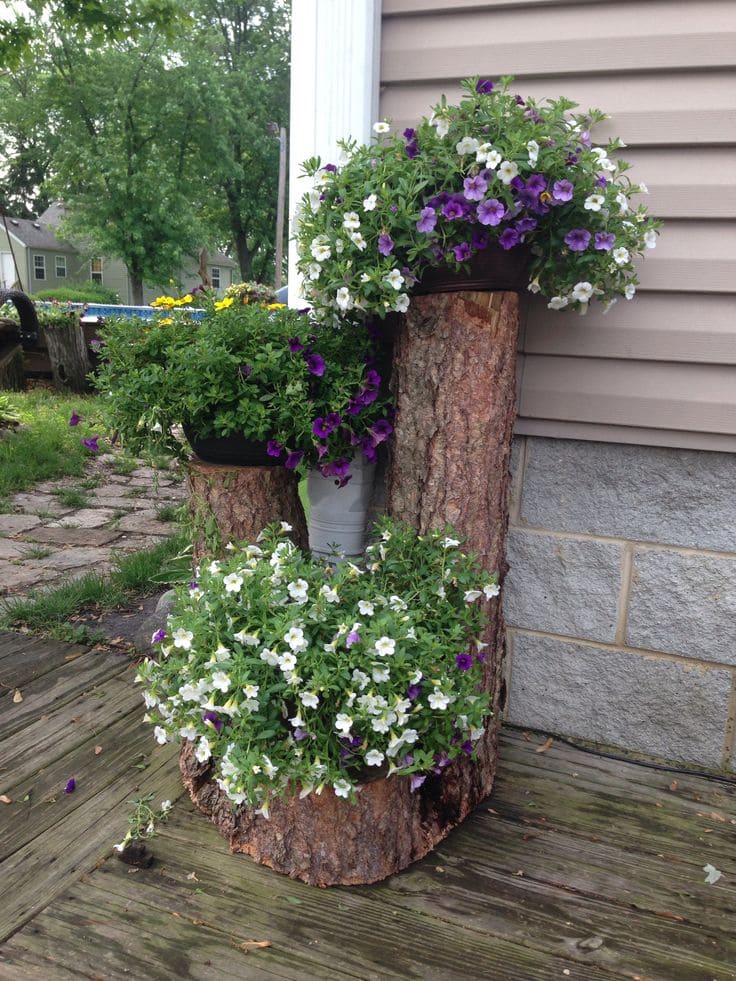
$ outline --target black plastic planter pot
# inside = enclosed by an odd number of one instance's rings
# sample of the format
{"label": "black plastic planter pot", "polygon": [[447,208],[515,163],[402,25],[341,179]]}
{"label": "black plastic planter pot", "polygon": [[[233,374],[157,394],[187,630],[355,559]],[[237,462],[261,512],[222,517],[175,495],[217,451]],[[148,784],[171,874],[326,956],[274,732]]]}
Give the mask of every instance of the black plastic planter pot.
{"label": "black plastic planter pot", "polygon": [[221,437],[198,437],[189,425],[184,424],[183,431],[195,454],[204,462],[225,465],[251,467],[279,467],[284,461],[267,454],[265,443],[250,440],[240,435]]}

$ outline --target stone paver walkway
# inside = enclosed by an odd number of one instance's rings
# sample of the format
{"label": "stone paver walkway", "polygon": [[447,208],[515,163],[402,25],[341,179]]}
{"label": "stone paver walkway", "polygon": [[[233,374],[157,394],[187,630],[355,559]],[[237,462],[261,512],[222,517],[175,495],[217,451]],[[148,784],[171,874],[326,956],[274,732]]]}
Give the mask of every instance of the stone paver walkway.
{"label": "stone paver walkway", "polygon": [[[171,535],[175,526],[159,517],[163,508],[180,504],[186,497],[185,485],[176,471],[159,472],[157,482],[153,469],[143,466],[125,475],[115,473],[113,467],[116,457],[110,453],[90,461],[88,472],[83,478],[68,477],[35,485],[32,490],[17,494],[11,500],[12,512],[0,513],[0,597],[26,593],[32,589],[77,577],[91,571],[105,574],[111,567],[115,552],[130,552],[145,549]],[[78,490],[85,496],[84,506],[73,507],[64,504],[58,492]],[[81,489],[82,484],[95,478],[98,485],[91,489]]]}

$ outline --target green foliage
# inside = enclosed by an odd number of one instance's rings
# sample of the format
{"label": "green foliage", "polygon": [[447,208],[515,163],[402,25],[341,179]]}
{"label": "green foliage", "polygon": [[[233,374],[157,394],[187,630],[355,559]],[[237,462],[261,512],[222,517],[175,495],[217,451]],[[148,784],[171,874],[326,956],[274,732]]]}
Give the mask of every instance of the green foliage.
{"label": "green foliage", "polygon": [[15,424],[20,422],[20,414],[8,395],[0,392],[0,427],[6,427],[11,424]]}
{"label": "green foliage", "polygon": [[[362,327],[327,330],[280,304],[266,306],[227,299],[216,302],[205,298],[206,315],[202,321],[190,321],[187,312],[177,305],[150,321],[127,318],[110,319],[102,330],[105,356],[95,378],[95,385],[105,396],[105,411],[109,426],[120,433],[129,452],[148,454],[162,448],[181,455],[183,448],[171,429],[179,423],[191,428],[198,437],[241,435],[260,442],[275,441],[274,455],[304,472],[319,461],[322,467],[341,466],[354,456],[358,444],[369,458],[375,457],[375,447],[392,429],[385,417],[387,400],[377,393],[381,378],[369,368],[370,340]],[[314,433],[315,424],[326,425],[323,438]]]}
{"label": "green foliage", "polygon": [[39,291],[32,295],[32,299],[38,301],[56,301],[62,303],[81,303],[114,304],[120,303],[120,296],[116,291],[96,282],[91,281],[77,284],[71,283],[67,286],[57,287]]}
{"label": "green foliage", "polygon": [[608,157],[622,145],[613,139],[604,147],[592,147],[588,130],[605,117],[598,110],[574,114],[575,104],[565,98],[542,103],[518,101],[508,89],[511,79],[505,78],[490,92],[491,83],[472,78],[463,83],[464,95],[458,106],[448,105],[444,97],[431,116],[403,135],[390,135],[388,122],[375,123],[374,130],[386,138],[370,146],[343,141],[340,166],[324,167],[318,158],[303,165],[314,186],[302,198],[298,229],[299,267],[305,278],[305,293],[320,318],[384,317],[391,311],[404,312],[411,302],[409,291],[426,269],[445,264],[454,270],[469,269],[470,258],[496,243],[503,250],[531,248],[528,289],[546,296],[552,309],[575,307],[583,314],[594,296],[609,304],[622,295],[630,300],[636,289],[635,257],[655,245],[660,223],[648,218],[644,207],[629,200],[647,189],[628,180],[628,163]]}
{"label": "green foliage", "polygon": [[157,741],[192,739],[198,761],[214,760],[218,781],[234,804],[261,805],[267,814],[269,800],[285,793],[310,793],[329,785],[338,796],[348,797],[370,773],[426,774],[439,771],[461,753],[472,754],[489,710],[488,696],[482,690],[482,647],[477,641],[486,617],[479,600],[497,595],[496,577],[482,572],[476,560],[459,552],[449,528],[422,536],[406,526],[384,519],[378,529],[379,541],[367,549],[363,567],[346,561],[335,567],[300,553],[284,535],[290,526],[271,526],[259,536],[259,544],[237,546],[227,559],[202,565],[195,586],[179,588],[170,620],[161,633],[158,654],[138,668]]}
{"label": "green foliage", "polygon": [[94,418],[99,411],[100,401],[78,396],[65,396],[40,389],[14,393],[13,398],[21,422],[25,424],[24,428],[10,434],[0,441],[0,499],[28,488],[36,482],[66,476],[77,476],[83,473],[90,454],[82,444],[81,438],[90,434],[86,425],[69,427],[69,418],[74,411],[83,413],[86,418]]}

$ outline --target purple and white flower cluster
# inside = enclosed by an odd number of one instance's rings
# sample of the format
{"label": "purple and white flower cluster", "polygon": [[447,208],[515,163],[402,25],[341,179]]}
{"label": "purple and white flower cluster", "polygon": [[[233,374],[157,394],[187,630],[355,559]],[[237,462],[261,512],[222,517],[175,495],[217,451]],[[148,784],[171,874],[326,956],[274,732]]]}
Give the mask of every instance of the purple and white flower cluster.
{"label": "purple and white flower cluster", "polygon": [[472,756],[490,710],[482,682],[486,655],[479,639],[485,620],[484,603],[498,595],[497,578],[483,573],[447,529],[421,537],[408,527],[384,518],[362,564],[343,562],[336,568],[303,555],[286,536],[288,526],[269,526],[256,543],[230,547],[227,559],[202,564],[195,583],[180,589],[170,620],[152,638],[158,653],[141,664],[137,679],[143,686],[147,712],[157,742],[189,740],[198,761],[214,763],[217,782],[233,803],[258,807],[267,815],[270,798],[287,793],[320,793],[327,786],[339,797],[352,797],[365,777],[376,772],[410,777],[412,791],[439,774],[458,756]]}
{"label": "purple and white flower cluster", "polygon": [[634,198],[648,192],[644,184],[630,182],[627,163],[610,155],[624,144],[614,139],[605,146],[593,146],[589,129],[605,117],[595,109],[584,115],[574,113],[575,104],[565,99],[539,104],[509,93],[510,78],[494,85],[490,80],[470,79],[464,83],[465,96],[457,107],[443,103],[418,125],[392,136],[387,120],[373,127],[382,141],[366,146],[342,141],[340,166],[314,159],[303,165],[314,186],[303,198],[296,217],[300,262],[305,294],[319,318],[345,320],[406,311],[411,301],[411,289],[427,268],[444,264],[459,270],[486,250],[518,251],[521,263],[528,263],[530,291],[546,295],[550,309],[576,308],[583,313],[594,296],[610,305],[618,296],[633,297],[636,285],[635,258],[656,245],[659,225]]}

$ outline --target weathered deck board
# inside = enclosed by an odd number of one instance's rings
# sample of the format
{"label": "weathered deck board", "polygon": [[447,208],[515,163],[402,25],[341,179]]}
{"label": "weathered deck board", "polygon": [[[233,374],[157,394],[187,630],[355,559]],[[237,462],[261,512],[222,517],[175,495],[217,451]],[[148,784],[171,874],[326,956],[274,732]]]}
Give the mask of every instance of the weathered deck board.
{"label": "weathered deck board", "polygon": [[[22,671],[23,703],[4,701],[0,722],[0,786],[15,802],[0,809],[1,936],[11,936],[0,950],[0,977],[12,979],[233,978],[457,979],[484,978],[517,981],[636,978],[658,981],[730,981],[736,974],[736,786],[697,776],[657,770],[595,756],[558,742],[542,754],[535,752],[544,738],[508,731],[502,741],[502,763],[494,795],[428,859],[378,886],[316,890],[229,853],[225,842],[183,796],[171,746],[155,748],[125,659],[72,649],[0,636],[0,682],[3,665]],[[152,845],[157,861],[152,869],[135,871],[115,860],[111,845],[124,834],[129,798],[150,792],[176,800],[170,820]],[[708,861],[725,873],[717,884],[705,886],[702,866]],[[237,945],[250,940],[270,940],[273,946],[246,954]],[[65,797],[62,786],[73,775],[78,789]],[[149,764],[143,772],[134,767],[143,755]]]}
{"label": "weathered deck board", "polygon": [[74,645],[47,641],[28,635],[1,632],[0,640],[0,696],[5,695],[65,663],[84,653],[86,648]]}

